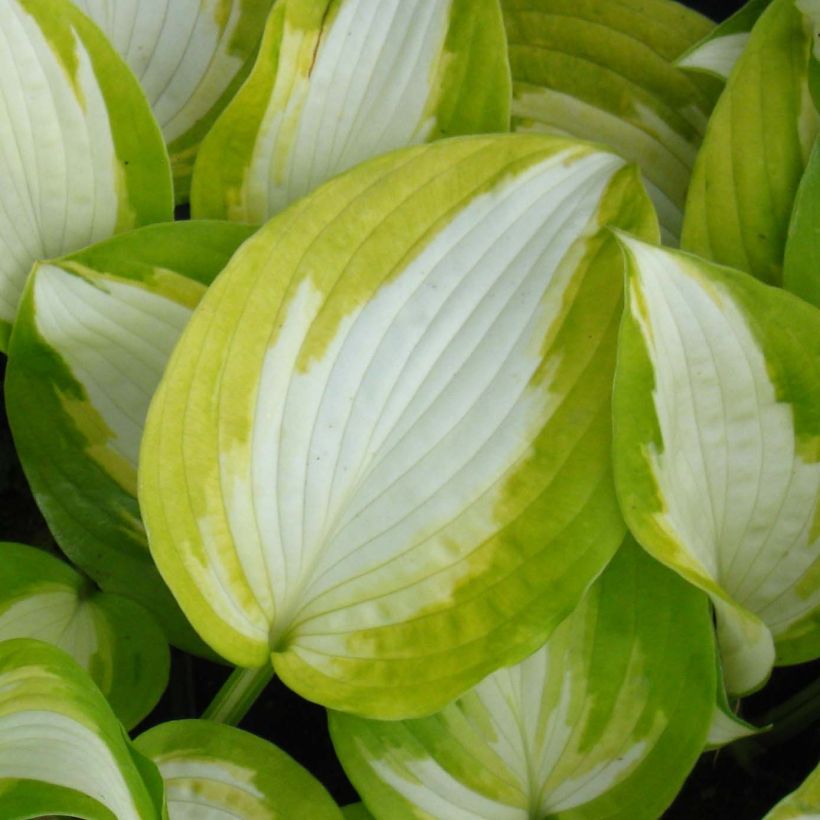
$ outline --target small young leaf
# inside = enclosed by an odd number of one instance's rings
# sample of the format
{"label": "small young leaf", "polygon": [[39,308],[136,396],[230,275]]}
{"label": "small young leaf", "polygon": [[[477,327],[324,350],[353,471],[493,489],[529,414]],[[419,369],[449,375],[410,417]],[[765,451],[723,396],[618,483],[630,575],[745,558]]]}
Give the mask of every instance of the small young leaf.
{"label": "small young leaf", "polygon": [[604,224],[628,225],[651,240],[657,238],[656,220],[633,167],[588,145],[546,136],[464,137],[400,151],[372,161],[331,182],[272,220],[240,250],[203,299],[177,348],[150,410],[141,457],[140,496],[152,553],[188,617],[206,641],[238,666],[259,667],[270,659],[286,684],[315,701],[374,716],[405,717],[432,712],[498,666],[531,653],[574,605],[617,547],[624,530],[610,484],[610,397],[616,329],[622,294],[620,251]]}
{"label": "small young leaf", "polygon": [[163,820],[166,816],[161,781],[154,765],[135,751],[104,698],[85,672],[63,651],[40,641],[19,639],[0,642],[0,815],[6,820],[21,820],[53,813],[97,820]]}
{"label": "small young leaf", "polygon": [[808,89],[808,70],[813,34],[793,0],[774,0],[760,17],[714,111],[696,163],[686,203],[681,247],[709,259],[742,270],[769,284],[783,284],[783,258],[787,231],[797,189],[818,130],[818,115]]}
{"label": "small young leaf", "polygon": [[646,554],[629,538],[578,607],[539,650],[518,665],[495,672],[440,713],[424,719],[399,722],[370,721],[339,713],[330,713],[331,737],[347,773],[376,818],[496,818],[510,820],[541,818],[652,820],[670,803],[703,748],[714,696],[715,674],[713,637],[706,598]]}
{"label": "small young leaf", "polygon": [[182,2],[177,0],[72,0],[97,23],[133,71],[141,84],[165,138],[170,153],[177,201],[187,201],[193,164],[199,144],[217,117],[230,101],[249,72],[258,47],[272,0],[210,0]]}
{"label": "small young leaf", "polygon": [[461,134],[507,131],[509,127],[509,70],[499,0],[284,0],[275,5],[268,21],[260,53],[250,77],[204,141],[195,166],[191,197],[193,215],[259,223],[333,176],[373,156],[408,145]]}
{"label": "small young leaf", "polygon": [[67,0],[0,0],[0,180],[0,336],[0,349],[5,350],[27,274],[36,260],[60,255],[137,226],[171,219],[173,202],[169,164],[162,137],[135,78],[95,25]]}
{"label": "small young leaf", "polygon": [[158,725],[135,739],[134,746],[155,763],[164,780],[169,820],[234,817],[244,820],[268,820],[272,818],[308,818],[312,820],[341,820],[342,813],[322,785],[307,771],[289,756],[269,742],[236,728],[202,720],[183,720]]}
{"label": "small young leaf", "polygon": [[169,668],[169,651],[164,635],[149,613],[133,601],[118,595],[98,592],[76,571],[55,557],[35,548],[5,542],[0,544],[0,640],[26,637],[46,641],[66,651],[94,680],[125,727],[129,729],[146,716],[159,699],[167,683]]}
{"label": "small young leaf", "polygon": [[153,612],[174,643],[196,652],[204,650],[155,570],[148,550],[136,498],[137,459],[145,412],[169,355],[196,302],[239,244],[253,232],[251,228],[223,223],[191,222],[152,226],[116,237],[59,260],[38,264],[26,291],[10,348],[5,390],[8,415],[17,450],[31,487],[57,541],[70,558],[106,590],[134,598]]}
{"label": "small young leaf", "polygon": [[820,431],[820,312],[788,293],[764,285],[745,275],[684,254],[665,251],[634,240],[624,240],[628,259],[628,304],[623,321],[614,396],[614,445],[616,480],[621,506],[631,530],[651,553],[710,594],[715,606],[727,689],[738,695],[760,686],[768,677],[777,650],[779,662],[806,660],[820,654],[820,544],[817,509],[820,487],[817,441]]}
{"label": "small young leaf", "polygon": [[606,143],[624,157],[639,164],[668,242],[677,242],[691,169],[705,126],[709,108],[697,85],[670,61],[711,30],[708,20],[670,0],[621,0],[617,3],[581,0],[501,0],[508,34],[513,83],[513,131],[556,133]]}
{"label": "small young leaf", "polygon": [[741,719],[732,708],[728,698],[718,651],[716,660],[717,664],[717,698],[707,737],[707,749],[715,749],[741,739],[757,734],[766,729],[756,727]]}

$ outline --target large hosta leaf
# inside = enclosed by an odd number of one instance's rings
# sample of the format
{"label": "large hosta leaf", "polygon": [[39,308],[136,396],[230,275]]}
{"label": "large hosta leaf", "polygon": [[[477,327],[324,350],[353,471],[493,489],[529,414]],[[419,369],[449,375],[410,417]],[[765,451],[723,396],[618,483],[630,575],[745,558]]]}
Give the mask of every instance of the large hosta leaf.
{"label": "large hosta leaf", "polygon": [[37,265],[25,294],[10,348],[6,382],[6,404],[17,449],[31,487],[56,539],[70,557],[106,590],[133,597],[153,611],[175,643],[195,650],[199,644],[152,564],[136,499],[137,459],[145,414],[168,357],[196,302],[239,244],[252,233],[250,228],[222,223],[191,223],[151,226],[112,239],[62,259]]}
{"label": "large hosta leaf", "polygon": [[750,277],[683,254],[670,253],[632,240],[628,242],[629,296],[622,332],[614,399],[616,477],[621,505],[631,529],[650,552],[709,593],[715,604],[727,686],[732,693],[743,693],[765,682],[775,657],[784,664],[820,655],[820,533],[818,529],[820,405],[820,312],[788,293],[764,286]]}
{"label": "large hosta leaf", "polygon": [[185,720],[162,724],[141,735],[135,742],[136,748],[156,764],[164,781],[169,820],[214,820],[231,817],[243,820],[259,820],[307,818],[311,820],[342,820],[341,812],[323,786],[293,759],[271,743],[239,729],[202,720]]}
{"label": "large hosta leaf", "polygon": [[437,715],[412,721],[379,722],[331,712],[330,731],[342,764],[374,816],[386,820],[449,818],[511,820],[534,818],[657,818],[676,793],[703,748],[713,700],[715,672],[712,630],[706,598],[652,559],[629,538],[577,609],[558,627],[544,647],[516,666],[499,670]]}
{"label": "large hosta leaf", "polygon": [[258,223],[336,174],[368,158],[404,146],[460,134],[506,131],[509,125],[509,72],[499,0],[281,0],[271,12],[259,56],[249,79],[203,143],[195,168],[192,191],[193,215]]}
{"label": "large hosta leaf", "polygon": [[173,203],[168,159],[162,138],[135,78],[98,29],[67,0],[0,0],[0,233],[0,349],[5,349],[26,277],[34,260],[58,256],[135,226],[171,219]]}
{"label": "large hosta leaf", "polygon": [[168,145],[172,163],[177,201],[187,199],[194,159],[200,142],[219,114],[227,105],[249,72],[273,0],[117,0],[72,0],[99,25],[139,79]]}
{"label": "large hosta leaf", "polygon": [[696,163],[687,200],[681,247],[720,263],[736,267],[770,284],[782,284],[784,247],[795,195],[818,129],[818,115],[809,93],[808,72],[813,30],[793,0],[775,0],[760,17],[716,107]]}
{"label": "large hosta leaf", "polygon": [[156,704],[166,685],[169,671],[169,651],[162,632],[146,610],[127,598],[99,591],[71,567],[41,550],[13,543],[0,543],[0,640],[28,637],[51,643],[67,652],[88,672],[127,729],[137,724]]}
{"label": "large hosta leaf", "polygon": [[54,814],[97,820],[161,820],[166,817],[161,779],[154,765],[134,750],[101,693],[78,665],[61,650],[40,641],[17,639],[0,643],[0,815],[6,820],[20,820]]}
{"label": "large hosta leaf", "polygon": [[508,36],[513,80],[513,130],[567,134],[608,144],[627,158],[639,164],[658,211],[667,241],[677,241],[691,168],[705,127],[708,105],[698,86],[671,61],[710,30],[710,22],[679,4],[665,0],[621,0],[614,2],[587,0],[502,0]]}
{"label": "large hosta leaf", "polygon": [[344,710],[396,717],[431,712],[497,667],[533,650],[578,599],[621,541],[622,525],[609,482],[609,406],[617,317],[621,296],[619,255],[603,223],[627,224],[653,238],[657,226],[635,171],[614,155],[548,136],[458,139],[395,153],[338,178],[273,220],[240,250],[203,300],[175,352],[149,414],[140,470],[140,498],[157,564],[197,630],[215,649],[240,666],[260,666],[270,659],[285,682],[308,697]]}

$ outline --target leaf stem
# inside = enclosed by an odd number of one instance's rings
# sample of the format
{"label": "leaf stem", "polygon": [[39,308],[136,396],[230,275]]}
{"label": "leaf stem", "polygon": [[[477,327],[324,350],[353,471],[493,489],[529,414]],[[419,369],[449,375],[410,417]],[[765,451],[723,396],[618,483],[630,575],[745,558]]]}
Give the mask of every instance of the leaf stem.
{"label": "leaf stem", "polygon": [[234,726],[238,724],[250,709],[274,676],[272,665],[259,668],[249,669],[238,667],[234,669],[204,712],[201,718]]}

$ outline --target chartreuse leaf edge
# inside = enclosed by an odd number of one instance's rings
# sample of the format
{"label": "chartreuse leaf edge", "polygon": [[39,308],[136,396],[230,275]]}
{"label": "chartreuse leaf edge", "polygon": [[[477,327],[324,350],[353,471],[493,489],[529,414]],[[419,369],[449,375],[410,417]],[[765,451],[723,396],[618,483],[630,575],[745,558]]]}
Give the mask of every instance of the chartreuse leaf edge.
{"label": "chartreuse leaf edge", "polygon": [[192,623],[215,650],[239,666],[260,667],[270,661],[285,683],[306,697],[340,709],[384,717],[413,716],[439,707],[501,664],[516,661],[535,649],[575,604],[620,543],[624,529],[611,486],[609,400],[622,287],[620,250],[601,226],[614,223],[655,241],[658,224],[633,167],[591,146],[545,136],[464,137],[385,155],[335,179],[275,218],[242,247],[202,300],[173,355],[150,410],[141,456],[140,499],[156,563]]}

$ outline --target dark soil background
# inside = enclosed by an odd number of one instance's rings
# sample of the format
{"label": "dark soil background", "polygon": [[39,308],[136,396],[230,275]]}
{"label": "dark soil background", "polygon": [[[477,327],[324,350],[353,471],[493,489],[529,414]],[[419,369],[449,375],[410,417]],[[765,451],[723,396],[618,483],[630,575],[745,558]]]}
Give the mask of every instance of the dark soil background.
{"label": "dark soil background", "polygon": [[[679,796],[663,817],[669,820],[758,820],[781,798],[798,786],[820,760],[820,661],[795,667],[776,669],[770,682],[763,691],[744,700],[741,714],[754,725],[765,725],[777,716],[774,731],[702,756]],[[300,698],[274,679],[240,726],[278,745],[319,778],[341,806],[358,798],[335,757],[327,731],[324,709]],[[0,421],[0,538],[39,546],[59,553],[29,491],[15,453],[4,412]],[[229,669],[172,650],[171,683],[158,706],[136,733],[165,720],[199,717],[229,673]],[[740,1],[718,2],[712,0],[687,0],[686,4],[719,21],[738,9]],[[814,694],[814,702],[798,694],[805,691]],[[5,368],[5,357],[0,356],[0,378]]]}

